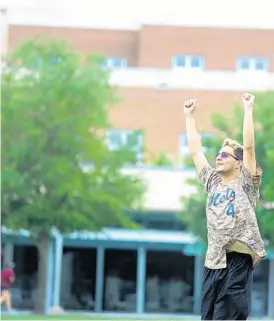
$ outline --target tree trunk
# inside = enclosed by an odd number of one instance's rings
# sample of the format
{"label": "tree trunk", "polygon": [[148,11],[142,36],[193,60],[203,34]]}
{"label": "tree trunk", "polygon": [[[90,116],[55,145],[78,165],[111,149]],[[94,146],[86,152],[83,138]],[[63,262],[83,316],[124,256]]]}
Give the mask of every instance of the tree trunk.
{"label": "tree trunk", "polygon": [[49,248],[50,247],[51,241],[50,235],[44,232],[39,234],[37,239],[38,243],[37,247],[38,249],[38,280],[37,297],[36,297],[34,309],[36,313],[42,314],[46,313],[46,306],[45,301],[46,303],[47,289],[47,274],[48,263],[47,265]]}

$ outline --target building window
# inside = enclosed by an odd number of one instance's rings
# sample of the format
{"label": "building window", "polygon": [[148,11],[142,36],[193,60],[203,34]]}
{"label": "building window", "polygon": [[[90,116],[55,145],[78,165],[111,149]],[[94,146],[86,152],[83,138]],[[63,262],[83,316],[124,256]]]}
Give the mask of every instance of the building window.
{"label": "building window", "polygon": [[186,132],[184,132],[180,134],[179,141],[179,150],[180,156],[184,156],[189,155],[189,148],[188,148]]}
{"label": "building window", "polygon": [[136,164],[141,164],[142,160],[143,139],[143,135],[140,131],[130,130],[125,130],[111,129],[106,132],[106,143],[110,150],[118,150],[124,147],[128,147],[133,151],[136,153]]}
{"label": "building window", "polygon": [[127,64],[127,62],[125,58],[119,57],[109,57],[105,59],[104,64],[103,62],[104,67],[108,68],[112,68],[116,69],[121,68],[126,68]]}
{"label": "building window", "polygon": [[202,66],[202,57],[200,56],[191,56],[190,59],[190,66],[193,68],[201,68]]}
{"label": "building window", "polygon": [[267,59],[262,58],[259,58],[255,59],[255,61],[254,66],[255,70],[267,70],[268,68],[268,66]]}
{"label": "building window", "polygon": [[49,62],[53,64],[56,64],[62,61],[62,57],[58,56],[53,56],[49,57]]}
{"label": "building window", "polygon": [[[202,144],[202,148],[204,153],[210,152],[214,151],[207,146],[214,146],[213,149],[215,146],[216,145],[212,142],[215,141],[216,134],[208,132],[202,132],[204,133],[200,133]],[[179,151],[180,155],[183,159],[187,160],[189,155],[190,155],[189,149],[187,141],[187,137],[186,132],[184,132],[180,134],[179,143]],[[188,162],[184,163],[188,166]]]}
{"label": "building window", "polygon": [[251,69],[250,68],[250,59],[246,58],[241,58],[240,60],[239,58],[238,65],[238,69],[245,70]]}
{"label": "building window", "polygon": [[268,69],[268,60],[267,58],[257,57],[239,57],[236,62],[236,68],[239,70],[248,70],[267,71]]}
{"label": "building window", "polygon": [[199,69],[203,69],[204,67],[204,57],[201,55],[191,55],[177,54],[172,56],[172,67],[175,68],[184,68]]}
{"label": "building window", "polygon": [[186,67],[186,56],[182,55],[176,55],[178,56],[174,56],[173,65],[175,65],[177,67]]}

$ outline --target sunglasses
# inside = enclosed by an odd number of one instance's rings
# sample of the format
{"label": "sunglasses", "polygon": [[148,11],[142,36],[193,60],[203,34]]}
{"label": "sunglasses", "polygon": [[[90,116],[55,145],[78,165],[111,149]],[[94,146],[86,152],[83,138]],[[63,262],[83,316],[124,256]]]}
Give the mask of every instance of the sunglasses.
{"label": "sunglasses", "polygon": [[224,159],[228,158],[230,156],[234,158],[236,160],[238,160],[238,158],[231,154],[227,152],[219,152],[216,154],[216,158],[220,157]]}

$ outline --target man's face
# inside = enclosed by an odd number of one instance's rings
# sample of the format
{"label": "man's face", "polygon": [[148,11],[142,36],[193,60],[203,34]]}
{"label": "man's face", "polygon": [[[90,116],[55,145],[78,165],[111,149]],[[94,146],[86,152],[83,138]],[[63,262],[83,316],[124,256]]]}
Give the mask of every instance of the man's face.
{"label": "man's face", "polygon": [[216,168],[217,172],[222,173],[227,173],[232,172],[238,169],[239,167],[239,162],[236,158],[235,160],[234,152],[233,148],[229,146],[223,146],[217,154],[216,159]]}

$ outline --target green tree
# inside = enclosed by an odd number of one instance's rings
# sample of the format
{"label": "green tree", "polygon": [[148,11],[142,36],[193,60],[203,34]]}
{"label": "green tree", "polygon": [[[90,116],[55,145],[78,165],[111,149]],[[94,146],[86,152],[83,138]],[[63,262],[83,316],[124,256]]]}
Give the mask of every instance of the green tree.
{"label": "green tree", "polygon": [[109,109],[117,99],[116,89],[109,85],[108,72],[101,67],[101,57],[89,56],[84,58],[77,53],[65,42],[48,38],[37,38],[24,43],[6,57],[2,75],[2,224],[12,229],[23,228],[28,229],[37,241],[39,257],[38,281],[39,285],[39,293],[36,309],[44,312],[46,257],[51,236],[50,232],[53,226],[63,233],[84,229],[95,230],[105,226],[121,226],[135,227],[134,223],[124,214],[125,210],[141,206],[144,187],[138,177],[123,175],[120,170],[126,164],[134,162],[136,154],[131,148],[130,144],[112,152],[106,146],[102,129],[110,126],[108,118]]}
{"label": "green tree", "polygon": [[[258,164],[263,170],[263,176],[261,188],[261,198],[257,210],[257,214],[258,220],[263,237],[268,241],[270,246],[274,246],[274,183],[273,179],[274,175],[274,142],[273,138],[274,134],[274,115],[273,111],[274,101],[274,91],[256,94],[256,101],[254,115],[256,131],[256,155]],[[214,163],[214,157],[221,145],[224,138],[229,137],[242,142],[242,132],[243,110],[240,106],[236,106],[230,117],[224,116],[220,113],[216,112],[212,114],[212,121],[217,133],[216,137],[208,137],[203,140],[203,144],[206,148],[209,161]],[[197,185],[197,193],[188,198],[182,198],[182,210],[180,216],[187,226],[189,230],[201,237],[201,239],[206,243],[206,224],[205,211],[206,195],[203,189],[195,179],[189,183]]]}
{"label": "green tree", "polygon": [[172,159],[163,151],[161,151],[161,152],[155,155],[156,154],[150,154],[149,160],[147,162],[148,166],[149,165],[160,167],[173,167],[174,165]]}

